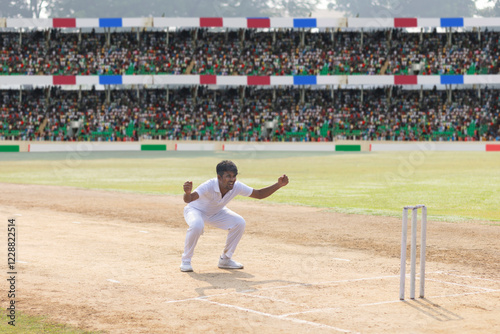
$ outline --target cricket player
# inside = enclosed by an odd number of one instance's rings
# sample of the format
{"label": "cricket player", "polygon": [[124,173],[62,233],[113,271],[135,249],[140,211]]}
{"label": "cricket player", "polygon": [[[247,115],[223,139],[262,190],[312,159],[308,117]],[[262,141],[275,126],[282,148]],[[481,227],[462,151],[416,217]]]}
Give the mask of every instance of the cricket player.
{"label": "cricket player", "polygon": [[217,177],[204,182],[192,192],[193,185],[191,181],[184,182],[184,202],[188,203],[184,209],[184,217],[189,227],[186,235],[184,251],[180,268],[181,272],[192,272],[191,260],[196,245],[200,236],[203,232],[205,223],[229,231],[224,249],[219,260],[218,267],[225,269],[243,269],[243,265],[233,260],[232,257],[245,229],[245,221],[240,215],[225,207],[231,200],[238,195],[259,199],[267,198],[282,187],[287,185],[289,181],[286,175],[279,177],[277,183],[261,189],[254,189],[236,180],[238,172],[236,165],[232,161],[226,160],[219,163],[216,168]]}

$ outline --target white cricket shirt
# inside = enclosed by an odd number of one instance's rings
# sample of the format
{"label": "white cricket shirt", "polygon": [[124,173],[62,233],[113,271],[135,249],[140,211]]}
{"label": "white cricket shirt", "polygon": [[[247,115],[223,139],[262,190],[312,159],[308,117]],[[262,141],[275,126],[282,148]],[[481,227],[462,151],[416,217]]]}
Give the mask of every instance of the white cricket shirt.
{"label": "white cricket shirt", "polygon": [[199,194],[199,198],[196,200],[187,204],[187,206],[198,209],[208,216],[211,216],[217,213],[225,207],[227,203],[231,201],[235,197],[239,195],[250,197],[254,189],[238,181],[235,182],[233,188],[222,197],[222,195],[219,186],[218,178],[213,178],[199,185],[194,191]]}

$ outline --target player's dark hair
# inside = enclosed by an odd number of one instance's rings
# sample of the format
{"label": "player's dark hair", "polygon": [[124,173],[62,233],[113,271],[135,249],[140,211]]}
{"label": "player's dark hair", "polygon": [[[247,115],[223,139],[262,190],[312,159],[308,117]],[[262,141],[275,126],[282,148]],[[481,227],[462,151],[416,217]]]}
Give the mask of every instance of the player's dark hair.
{"label": "player's dark hair", "polygon": [[235,175],[239,174],[236,166],[233,162],[228,160],[224,160],[219,163],[216,168],[217,175],[223,176],[224,172],[234,172]]}

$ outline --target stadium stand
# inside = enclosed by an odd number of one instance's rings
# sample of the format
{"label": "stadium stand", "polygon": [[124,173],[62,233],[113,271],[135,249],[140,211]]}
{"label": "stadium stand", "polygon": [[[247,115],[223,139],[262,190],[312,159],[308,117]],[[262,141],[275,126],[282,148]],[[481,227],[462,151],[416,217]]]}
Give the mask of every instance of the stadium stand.
{"label": "stadium stand", "polygon": [[307,32],[288,29],[280,31],[268,32],[253,30],[236,30],[225,32],[211,32],[207,29],[183,30],[168,33],[156,31],[115,32],[109,34],[102,32],[77,33],[54,29],[47,31],[15,32],[0,32],[1,66],[0,74],[7,75],[117,75],[174,74],[283,76],[288,75],[369,75],[383,74],[404,75],[412,74],[431,75],[499,74],[499,32],[492,31],[455,33],[451,34],[433,32],[425,33],[409,33],[398,29],[363,32]]}
{"label": "stadium stand", "polygon": [[370,90],[348,89],[335,90],[313,89],[302,91],[293,87],[274,89],[253,87],[214,90],[205,85],[197,88],[126,90],[113,90],[109,92],[91,90],[83,92],[63,90],[57,88],[22,91],[21,101],[19,90],[1,90],[0,139],[71,141],[87,140],[110,141],[135,141],[141,138],[149,139],[241,141],[331,141],[335,139],[389,140],[403,141],[430,140],[462,141],[500,140],[499,91],[487,88],[481,91],[467,89],[450,91],[443,90],[408,90],[395,87],[387,87]]}
{"label": "stadium stand", "polygon": [[[383,19],[208,18],[38,19],[8,19],[2,20],[5,29],[0,31],[0,84],[21,87],[0,90],[0,140],[97,141],[135,141],[142,139],[245,141],[328,141],[343,139],[412,141],[418,140],[449,141],[499,140],[499,90],[487,87],[499,84],[500,32],[486,28],[500,26],[500,18]],[[418,85],[427,88],[418,90],[400,85]],[[166,26],[185,27],[170,30]]]}

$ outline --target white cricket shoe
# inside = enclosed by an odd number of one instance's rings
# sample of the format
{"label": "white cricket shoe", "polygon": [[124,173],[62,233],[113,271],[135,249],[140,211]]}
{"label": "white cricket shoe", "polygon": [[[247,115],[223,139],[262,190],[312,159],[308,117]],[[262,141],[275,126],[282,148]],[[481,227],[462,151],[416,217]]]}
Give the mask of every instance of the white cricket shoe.
{"label": "white cricket shoe", "polygon": [[231,258],[223,259],[222,256],[219,260],[218,267],[222,269],[243,269],[244,267],[242,264],[232,260]]}
{"label": "white cricket shoe", "polygon": [[193,269],[190,262],[185,261],[184,260],[181,264],[180,268],[181,272],[193,272]]}

